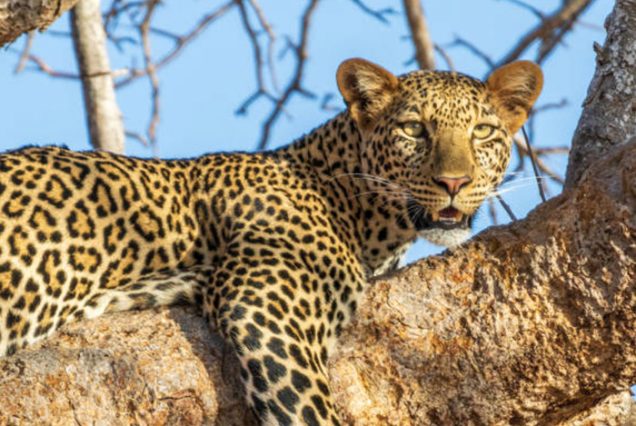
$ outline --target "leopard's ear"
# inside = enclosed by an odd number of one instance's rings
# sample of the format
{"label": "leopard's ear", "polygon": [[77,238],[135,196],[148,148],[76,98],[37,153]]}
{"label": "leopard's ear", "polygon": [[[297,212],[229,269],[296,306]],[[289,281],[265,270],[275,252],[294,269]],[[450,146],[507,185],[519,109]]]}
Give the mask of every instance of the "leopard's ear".
{"label": "leopard's ear", "polygon": [[514,135],[525,122],[531,109],[539,95],[543,86],[543,74],[538,65],[529,61],[518,61],[503,66],[495,70],[487,79],[487,86],[494,95],[494,101],[498,111],[508,128]]}
{"label": "leopard's ear", "polygon": [[391,102],[398,88],[399,84],[397,77],[383,68],[363,59],[355,58],[344,61],[338,68],[336,78],[339,89],[347,105],[351,115],[361,129],[367,129],[379,115]]}

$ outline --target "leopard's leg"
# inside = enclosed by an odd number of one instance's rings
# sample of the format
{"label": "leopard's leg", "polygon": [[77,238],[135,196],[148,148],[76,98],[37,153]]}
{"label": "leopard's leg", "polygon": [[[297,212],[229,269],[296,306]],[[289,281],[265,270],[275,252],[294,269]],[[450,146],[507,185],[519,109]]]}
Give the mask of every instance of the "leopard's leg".
{"label": "leopard's leg", "polygon": [[179,304],[202,305],[202,289],[210,283],[215,268],[207,266],[196,266],[185,269],[160,271],[142,276],[133,282],[113,289],[105,289],[99,291],[88,299],[84,304],[82,312],[85,318],[94,318],[106,312],[126,311],[133,309],[147,309],[155,307]]}
{"label": "leopard's leg", "polygon": [[233,348],[240,361],[242,379],[245,386],[247,401],[263,425],[339,425],[326,374],[326,361],[338,331],[353,309],[352,303],[361,274],[356,276],[335,261],[327,267],[322,257],[309,254],[321,254],[321,249],[308,243],[302,246],[281,244],[271,248],[272,238],[257,238],[252,233],[245,243],[235,241],[228,250],[229,254],[216,273],[215,284],[207,289],[203,302],[204,311]]}
{"label": "leopard's leg", "polygon": [[[212,267],[199,266],[181,270],[170,270],[158,272],[142,276],[135,281],[120,287],[108,289],[98,289],[88,294],[84,297],[71,298],[58,305],[54,313],[41,317],[33,317],[30,326],[24,328],[22,332],[14,331],[3,333],[0,329],[0,356],[14,353],[17,349],[25,347],[52,334],[60,327],[66,323],[83,318],[94,318],[106,312],[120,311],[139,308],[148,308],[183,303],[201,305],[202,287],[208,285],[213,271]],[[4,317],[0,305],[0,318]]]}
{"label": "leopard's leg", "polygon": [[204,312],[215,312],[214,304],[218,306],[218,314],[214,322],[238,357],[241,365],[241,376],[245,389],[247,401],[263,425],[290,425],[305,424],[309,425],[338,424],[325,372],[325,364],[321,358],[322,344],[315,335],[311,342],[306,335],[308,330],[290,316],[293,302],[253,287],[268,286],[261,278],[248,278],[248,284],[242,288],[235,287],[237,274],[219,274],[228,278],[220,292],[223,296],[217,297],[209,295],[204,298]]}

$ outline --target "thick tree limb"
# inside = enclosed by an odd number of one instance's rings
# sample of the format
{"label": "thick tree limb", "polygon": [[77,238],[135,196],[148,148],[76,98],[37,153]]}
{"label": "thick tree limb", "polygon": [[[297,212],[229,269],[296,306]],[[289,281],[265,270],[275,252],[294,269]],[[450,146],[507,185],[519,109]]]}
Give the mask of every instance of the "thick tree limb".
{"label": "thick tree limb", "polygon": [[104,150],[116,153],[123,153],[125,136],[121,113],[117,104],[106,44],[106,37],[102,20],[99,0],[80,0],[72,11],[71,18],[73,41],[78,63],[84,96],[84,100],[91,144],[96,149]]}
{"label": "thick tree limb", "polygon": [[584,104],[584,109],[574,136],[566,177],[566,186],[570,187],[574,185],[592,162],[616,145],[624,143],[636,135],[636,49],[636,0],[617,0],[614,9],[606,21],[607,36],[604,47],[597,46],[597,67]]}
{"label": "thick tree limb", "polygon": [[76,4],[78,0],[0,0],[0,46],[10,43],[23,33],[34,30],[38,30],[43,31],[54,21],[65,12]]}

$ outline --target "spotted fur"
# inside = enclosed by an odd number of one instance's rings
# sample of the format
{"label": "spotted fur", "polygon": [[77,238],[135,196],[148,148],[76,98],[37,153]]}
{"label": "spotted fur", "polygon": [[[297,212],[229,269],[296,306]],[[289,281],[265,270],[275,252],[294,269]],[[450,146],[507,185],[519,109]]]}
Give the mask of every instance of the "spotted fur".
{"label": "spotted fur", "polygon": [[285,148],[254,154],[212,154],[189,160],[143,160],[99,152],[74,152],[57,147],[27,148],[0,155],[0,354],[8,354],[50,334],[69,321],[115,311],[185,302],[199,305],[210,324],[219,329],[240,359],[247,400],[263,424],[339,424],[324,369],[335,340],[356,310],[357,299],[369,278],[393,269],[418,234],[443,244],[454,244],[466,235],[471,216],[502,178],[510,155],[511,137],[522,123],[540,90],[541,74],[536,66],[522,61],[497,70],[486,83],[452,72],[414,72],[398,78],[374,64],[356,59],[343,62],[336,76],[348,110]]}

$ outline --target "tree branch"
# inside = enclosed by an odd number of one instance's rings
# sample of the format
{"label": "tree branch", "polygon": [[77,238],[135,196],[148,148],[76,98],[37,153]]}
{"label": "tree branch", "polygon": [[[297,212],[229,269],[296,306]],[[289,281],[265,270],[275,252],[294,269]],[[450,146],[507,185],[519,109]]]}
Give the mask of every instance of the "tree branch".
{"label": "tree branch", "polygon": [[146,6],[146,11],[142,22],[139,26],[140,37],[142,41],[145,70],[150,86],[152,104],[151,111],[151,116],[147,130],[148,140],[153,149],[156,149],[156,133],[160,118],[160,96],[159,79],[157,73],[156,66],[152,59],[150,35],[150,26],[153,14],[156,8],[159,4],[161,0],[149,0]]}
{"label": "tree branch", "polygon": [[125,136],[121,113],[117,104],[106,45],[106,38],[102,20],[99,0],[80,0],[71,13],[72,37],[81,77],[86,113],[91,145],[96,149],[104,150],[117,153],[123,153]]}
{"label": "tree branch", "polygon": [[427,24],[423,9],[420,0],[403,0],[404,7],[408,25],[411,34],[411,38],[415,48],[415,56],[419,65],[420,69],[429,70],[435,69],[434,46],[429,33]]}
{"label": "tree branch", "polygon": [[535,41],[541,41],[537,62],[542,63],[549,54],[563,37],[571,28],[578,17],[592,4],[593,0],[563,0],[560,8],[550,15],[542,19],[540,23],[523,36],[515,46],[496,64],[495,68],[518,59]]}
{"label": "tree branch", "polygon": [[280,96],[276,99],[274,107],[262,125],[261,137],[257,148],[261,150],[266,148],[270,139],[271,129],[283,111],[285,106],[295,92],[312,97],[310,93],[303,88],[301,84],[307,57],[307,52],[308,36],[311,20],[318,4],[320,0],[310,0],[302,16],[299,41],[296,45],[289,41],[291,50],[295,53],[296,65],[292,77]]}
{"label": "tree branch", "polygon": [[4,0],[0,2],[0,47],[13,41],[23,33],[35,30],[44,31],[47,27],[64,13],[76,4],[78,0]]}

